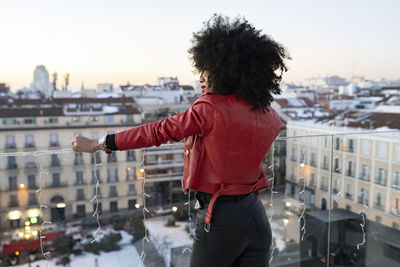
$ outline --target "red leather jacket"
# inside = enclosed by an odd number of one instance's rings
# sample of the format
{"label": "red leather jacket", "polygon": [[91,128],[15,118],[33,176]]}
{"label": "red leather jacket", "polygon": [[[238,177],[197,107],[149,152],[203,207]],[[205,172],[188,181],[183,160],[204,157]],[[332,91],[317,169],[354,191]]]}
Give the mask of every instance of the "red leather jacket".
{"label": "red leather jacket", "polygon": [[210,225],[213,206],[217,197],[221,195],[238,195],[252,192],[268,186],[269,182],[262,169],[262,161],[269,148],[281,130],[281,121],[276,112],[270,107],[270,112],[254,111],[251,105],[244,100],[237,100],[235,95],[224,95],[213,93],[205,93],[188,110],[178,115],[156,122],[135,127],[115,134],[115,144],[119,150],[133,149],[152,146],[158,146],[169,141],[177,141],[185,139],[184,174],[184,190],[186,194],[189,189],[214,194],[210,202],[205,222]]}

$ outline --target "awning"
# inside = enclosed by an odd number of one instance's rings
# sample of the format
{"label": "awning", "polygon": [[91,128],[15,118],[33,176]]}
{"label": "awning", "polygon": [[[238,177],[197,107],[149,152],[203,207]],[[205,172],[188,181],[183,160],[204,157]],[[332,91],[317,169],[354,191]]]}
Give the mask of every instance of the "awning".
{"label": "awning", "polygon": [[[27,241],[20,242],[16,242],[4,245],[1,254],[4,255],[13,254],[17,251],[21,252],[22,251],[27,251],[36,250],[41,248],[39,239]],[[61,232],[54,232],[50,233],[42,234],[46,237],[42,239],[44,243],[52,241],[57,238],[63,233]]]}

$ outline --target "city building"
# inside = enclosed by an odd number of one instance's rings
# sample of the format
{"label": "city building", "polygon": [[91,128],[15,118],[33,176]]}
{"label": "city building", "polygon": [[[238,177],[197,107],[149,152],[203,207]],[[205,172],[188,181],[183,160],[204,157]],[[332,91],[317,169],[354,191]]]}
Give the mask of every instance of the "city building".
{"label": "city building", "polygon": [[[315,121],[288,121],[287,126],[287,170],[287,178],[286,195],[289,202],[304,201],[307,209],[314,207],[325,209],[329,208],[330,190],[332,188],[333,195],[331,204],[333,208],[342,208],[358,212],[363,211],[368,219],[399,230],[400,220],[400,122],[398,113],[373,113],[343,112],[326,118],[321,118]],[[299,194],[304,189],[304,193]]]}
{"label": "city building", "polygon": [[[111,216],[122,213],[126,215],[134,211],[141,202],[141,181],[136,178],[140,173],[137,167],[142,155],[140,150],[114,152],[110,155],[100,152],[89,154],[63,150],[72,148],[70,142],[75,135],[79,134],[92,138],[98,138],[108,133],[123,130],[141,123],[140,108],[132,97],[104,98],[11,99],[0,99],[0,150],[2,154],[0,158],[0,215],[2,229],[23,227],[25,222],[38,223],[41,219],[49,221],[69,221],[78,219],[89,218],[96,208],[96,202],[90,201],[97,191],[98,209],[103,221]],[[46,205],[48,208],[40,208],[40,204]],[[97,177],[100,183],[96,190]]]}

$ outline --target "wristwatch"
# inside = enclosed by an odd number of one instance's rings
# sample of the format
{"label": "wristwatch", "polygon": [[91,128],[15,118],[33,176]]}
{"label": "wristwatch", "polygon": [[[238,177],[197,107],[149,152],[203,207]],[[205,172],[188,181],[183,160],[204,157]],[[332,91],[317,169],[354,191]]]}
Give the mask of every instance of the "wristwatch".
{"label": "wristwatch", "polygon": [[107,147],[106,141],[107,135],[106,135],[102,137],[98,140],[99,145],[101,150],[108,154],[111,154],[112,151]]}

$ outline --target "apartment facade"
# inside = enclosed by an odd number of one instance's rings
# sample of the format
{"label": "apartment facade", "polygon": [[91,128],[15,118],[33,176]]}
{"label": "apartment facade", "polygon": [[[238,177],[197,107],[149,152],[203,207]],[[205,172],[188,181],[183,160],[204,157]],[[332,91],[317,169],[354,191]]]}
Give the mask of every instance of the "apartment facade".
{"label": "apartment facade", "polygon": [[[326,126],[317,123],[309,122],[290,121],[287,125],[288,138],[287,143],[287,179],[286,196],[302,201],[305,199],[306,208],[316,207],[322,209],[329,209],[329,199],[333,200],[330,207],[348,209],[358,213],[363,212],[368,219],[396,229],[400,229],[400,132],[381,132],[350,127]],[[304,194],[300,193],[305,188]],[[330,190],[332,194],[330,199]]]}
{"label": "apartment facade", "polygon": [[[65,99],[3,99],[0,105],[0,179],[0,217],[2,229],[9,229],[21,227],[28,221],[32,224],[38,223],[40,218],[46,221],[67,221],[91,217],[92,212],[97,208],[102,219],[118,214],[124,214],[135,211],[140,203],[142,190],[141,181],[137,179],[139,172],[137,167],[142,157],[141,150],[119,151],[109,155],[99,152],[92,154],[72,152],[70,143],[73,137],[78,134],[91,138],[98,138],[108,133],[120,131],[142,123],[140,108],[131,97],[104,99],[93,98]],[[95,194],[99,203],[94,199]]]}

